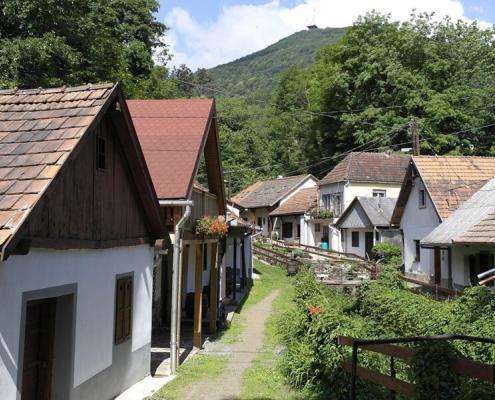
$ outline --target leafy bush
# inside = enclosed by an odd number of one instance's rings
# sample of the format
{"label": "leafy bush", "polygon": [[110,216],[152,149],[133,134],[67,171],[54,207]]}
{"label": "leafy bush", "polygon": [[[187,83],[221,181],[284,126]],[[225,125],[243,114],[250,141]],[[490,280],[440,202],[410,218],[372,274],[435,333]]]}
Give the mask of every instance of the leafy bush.
{"label": "leafy bush", "polygon": [[375,255],[379,254],[383,254],[383,256],[387,261],[387,262],[395,258],[400,258],[402,254],[400,248],[396,247],[389,243],[383,242],[382,243],[378,243],[373,246],[372,249],[372,254]]}
{"label": "leafy bush", "polygon": [[[363,284],[356,301],[345,294],[322,287],[309,271],[300,272],[295,279],[294,304],[279,322],[279,330],[285,346],[282,368],[289,384],[295,387],[311,390],[318,398],[331,399],[349,399],[350,377],[340,367],[340,362],[351,359],[351,347],[337,345],[337,335],[343,335],[361,338],[396,337],[455,333],[491,337],[495,331],[495,295],[487,288],[475,288],[467,290],[465,296],[453,301],[439,302],[403,289],[404,282],[398,278],[399,272],[396,264],[390,263],[384,269],[377,280]],[[461,378],[450,373],[448,367],[448,357],[459,356],[488,363],[495,363],[495,345],[475,344],[459,341],[446,342],[423,343],[415,346],[417,352],[409,366],[400,360],[397,364],[397,377],[417,385],[417,399],[487,400],[494,397],[494,387],[474,380]],[[359,353],[359,364],[385,374],[390,372],[389,357],[364,351]],[[390,393],[383,388],[358,378],[358,399],[387,399]]]}
{"label": "leafy bush", "polygon": [[293,249],[291,252],[292,258],[300,258],[305,256],[306,254],[303,250],[299,249]]}

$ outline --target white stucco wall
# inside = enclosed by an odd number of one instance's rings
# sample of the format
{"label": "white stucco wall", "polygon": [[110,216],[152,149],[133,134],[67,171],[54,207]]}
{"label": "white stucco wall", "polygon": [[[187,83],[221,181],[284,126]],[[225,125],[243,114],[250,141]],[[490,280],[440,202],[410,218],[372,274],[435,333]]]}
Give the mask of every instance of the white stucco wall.
{"label": "white stucco wall", "polygon": [[323,197],[324,195],[342,192],[343,194],[343,207],[342,212],[346,209],[355,197],[372,197],[373,193],[373,189],[384,190],[386,191],[386,197],[393,198],[397,198],[400,192],[401,184],[364,182],[339,182],[320,186],[318,204],[323,207]]}
{"label": "white stucco wall", "polygon": [[17,391],[16,384],[21,332],[22,293],[70,284],[77,284],[74,368],[73,374],[74,388],[112,365],[112,354],[114,346],[115,291],[117,275],[134,272],[134,287],[132,333],[132,352],[136,351],[151,342],[152,284],[153,248],[147,245],[97,250],[81,250],[59,251],[32,248],[28,255],[11,257],[0,265],[0,346],[0,398],[7,400],[16,399]]}
{"label": "white stucco wall", "polygon": [[[370,232],[374,234],[374,230],[370,229],[345,229],[340,231],[343,232],[344,237],[343,250],[344,252],[351,253],[358,255],[362,257],[366,257],[365,244],[365,232]],[[359,232],[359,247],[353,247],[352,245],[352,232]]]}
{"label": "white stucco wall", "polygon": [[430,197],[426,191],[426,208],[419,208],[419,190],[425,189],[420,177],[416,177],[403,213],[400,226],[403,231],[404,239],[404,254],[405,272],[408,273],[424,275],[428,278],[434,274],[434,263],[433,250],[420,248],[420,262],[415,261],[416,248],[415,247],[415,240],[421,240],[439,225],[440,221]]}

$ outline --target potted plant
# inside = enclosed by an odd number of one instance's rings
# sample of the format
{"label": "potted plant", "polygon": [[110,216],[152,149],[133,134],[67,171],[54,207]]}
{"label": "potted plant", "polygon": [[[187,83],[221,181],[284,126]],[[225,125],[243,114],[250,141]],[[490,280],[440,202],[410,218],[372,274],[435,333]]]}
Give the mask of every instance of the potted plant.
{"label": "potted plant", "polygon": [[228,226],[223,216],[211,217],[213,216],[204,216],[196,221],[195,228],[195,234],[199,236],[200,235],[212,237],[222,237],[226,235],[228,231]]}
{"label": "potted plant", "polygon": [[332,211],[326,208],[314,207],[309,212],[309,214],[310,218],[315,219],[326,219],[333,218],[334,215]]}

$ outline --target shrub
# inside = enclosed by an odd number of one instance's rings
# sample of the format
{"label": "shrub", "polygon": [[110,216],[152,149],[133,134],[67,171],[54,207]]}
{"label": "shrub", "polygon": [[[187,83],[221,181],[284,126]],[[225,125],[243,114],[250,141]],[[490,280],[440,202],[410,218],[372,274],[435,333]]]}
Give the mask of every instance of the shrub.
{"label": "shrub", "polygon": [[381,242],[383,243],[378,243],[373,246],[372,249],[372,253],[373,255],[382,254],[384,258],[385,258],[387,262],[395,258],[400,258],[402,255],[400,248],[397,247],[390,244],[391,243]]}

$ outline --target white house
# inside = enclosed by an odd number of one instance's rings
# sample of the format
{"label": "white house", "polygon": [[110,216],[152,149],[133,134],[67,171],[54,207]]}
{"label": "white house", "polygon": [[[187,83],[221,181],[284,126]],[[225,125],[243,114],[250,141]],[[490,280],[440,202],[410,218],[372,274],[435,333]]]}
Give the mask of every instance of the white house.
{"label": "white house", "polygon": [[264,236],[269,236],[273,230],[269,216],[270,213],[284,203],[299,191],[307,188],[316,187],[317,183],[317,179],[313,176],[308,174],[295,176],[285,177],[264,181],[258,181],[242,191],[232,198],[232,202],[240,209],[240,216],[249,222],[260,227]]}
{"label": "white house", "polygon": [[392,218],[391,224],[402,229],[403,234],[404,246],[403,258],[404,256],[405,273],[419,279],[446,284],[449,255],[447,249],[436,247],[434,251],[421,247],[421,241],[443,222],[465,201],[483,185],[495,175],[495,158],[489,157],[429,156],[414,156],[408,169]]}
{"label": "white house", "polygon": [[340,231],[342,240],[342,247],[344,252],[356,254],[364,258],[373,258],[372,248],[376,243],[386,242],[398,247],[402,248],[402,236],[399,230],[390,228],[390,222],[397,198],[377,197],[355,197],[354,199],[341,216],[335,225]]}
{"label": "white house", "polygon": [[443,222],[421,240],[421,247],[433,254],[439,251],[447,252],[446,260],[442,260],[441,265],[441,285],[452,288],[461,289],[478,283],[477,275],[494,268],[495,244],[494,236],[495,230],[495,179],[492,179],[476,192]]}
{"label": "white house", "polygon": [[111,399],[150,373],[152,281],[155,239],[164,237],[156,195],[119,86],[105,84],[66,88],[0,91],[0,144],[0,320],[0,396],[1,400],[32,399]]}
{"label": "white house", "polygon": [[344,211],[356,197],[380,197],[397,198],[409,163],[410,156],[383,153],[353,152],[348,155],[327,174],[318,184],[318,206],[323,209],[330,210],[332,214],[332,218],[317,219],[313,222],[323,226],[321,234],[316,236],[316,242],[328,241],[330,249],[338,251],[344,251],[340,230],[334,225]]}
{"label": "white house", "polygon": [[274,232],[277,232],[277,237],[283,240],[296,242],[307,245],[314,245],[315,241],[315,236],[319,230],[319,225],[310,223],[311,216],[310,211],[315,208],[317,196],[317,186],[312,187],[300,190],[289,198],[269,214],[273,227]]}

